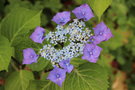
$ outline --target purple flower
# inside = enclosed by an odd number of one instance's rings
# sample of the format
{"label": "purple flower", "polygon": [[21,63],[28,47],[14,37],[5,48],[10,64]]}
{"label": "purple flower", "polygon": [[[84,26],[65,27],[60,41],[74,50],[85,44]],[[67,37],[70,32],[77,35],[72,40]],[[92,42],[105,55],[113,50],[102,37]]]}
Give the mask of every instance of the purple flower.
{"label": "purple flower", "polygon": [[93,43],[95,44],[99,44],[100,42],[109,40],[112,36],[113,38],[113,36],[110,30],[104,23],[105,22],[102,22],[99,24],[94,28],[93,27],[95,36],[93,36],[93,40],[94,38]]}
{"label": "purple flower", "polygon": [[66,75],[66,71],[63,69],[61,69],[57,67],[56,67],[48,74],[50,75],[46,78],[48,79],[60,86],[62,86],[62,84],[65,79]]}
{"label": "purple flower", "polygon": [[68,60],[64,60],[59,63],[59,65],[63,68],[69,73],[73,70],[73,65],[70,64],[70,59],[66,59]]}
{"label": "purple flower", "polygon": [[26,48],[28,49],[24,49],[23,52],[23,64],[30,64],[36,62],[37,62],[38,56],[32,48]]}
{"label": "purple flower", "polygon": [[41,27],[36,27],[35,31],[34,31],[30,37],[34,42],[38,43],[42,43],[45,38],[44,33],[45,33],[45,29]]}
{"label": "purple flower", "polygon": [[70,12],[69,11],[66,11],[58,13],[53,17],[52,21],[53,21],[58,24],[63,25],[65,25],[69,20],[70,22]]}
{"label": "purple flower", "polygon": [[90,62],[96,63],[96,61],[97,61],[99,56],[102,49],[103,48],[101,48],[95,44],[86,44],[83,50],[83,54],[82,59],[88,60]]}
{"label": "purple flower", "polygon": [[91,9],[88,4],[84,4],[76,8],[72,11],[76,16],[78,19],[84,19],[82,20],[87,21],[93,17],[94,17],[94,15]]}

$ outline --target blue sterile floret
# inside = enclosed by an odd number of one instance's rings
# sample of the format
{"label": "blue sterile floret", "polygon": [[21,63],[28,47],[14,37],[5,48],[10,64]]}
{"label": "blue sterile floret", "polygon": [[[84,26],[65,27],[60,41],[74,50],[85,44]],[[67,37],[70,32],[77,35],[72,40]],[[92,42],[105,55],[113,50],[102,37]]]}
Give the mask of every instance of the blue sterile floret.
{"label": "blue sterile floret", "polygon": [[44,33],[45,35],[45,29],[41,27],[37,26],[39,27],[36,27],[35,31],[31,34],[30,38],[35,42],[38,43],[42,43],[43,42],[45,38]]}
{"label": "blue sterile floret", "polygon": [[48,79],[60,86],[62,86],[63,81],[64,82],[66,75],[66,71],[63,69],[57,67],[53,67],[55,68],[51,71],[50,72],[47,78]]}
{"label": "blue sterile floret", "polygon": [[23,52],[23,64],[31,64],[37,62],[38,56],[32,48],[26,48],[28,49],[24,49]]}
{"label": "blue sterile floret", "polygon": [[53,21],[58,24],[60,25],[64,25],[68,22],[70,21],[70,12],[68,11],[63,11],[65,12],[60,12],[55,15],[52,20]]}
{"label": "blue sterile floret", "polygon": [[94,17],[94,15],[91,9],[88,4],[84,4],[76,8],[72,11],[76,16],[78,19],[84,19],[82,20],[87,21],[93,17]]}
{"label": "blue sterile floret", "polygon": [[101,43],[100,42],[109,40],[112,36],[113,38],[113,36],[110,30],[105,24],[106,23],[103,22],[99,23],[94,29],[93,27],[94,33],[95,35],[92,37],[94,40],[90,42],[97,44]]}
{"label": "blue sterile floret", "polygon": [[73,65],[70,64],[70,59],[66,59],[68,60],[64,60],[59,63],[59,65],[63,68],[69,73],[73,70]]}
{"label": "blue sterile floret", "polygon": [[83,50],[83,54],[82,59],[88,60],[90,62],[96,63],[100,54],[100,53],[102,49],[103,48],[101,48],[95,44],[86,44]]}

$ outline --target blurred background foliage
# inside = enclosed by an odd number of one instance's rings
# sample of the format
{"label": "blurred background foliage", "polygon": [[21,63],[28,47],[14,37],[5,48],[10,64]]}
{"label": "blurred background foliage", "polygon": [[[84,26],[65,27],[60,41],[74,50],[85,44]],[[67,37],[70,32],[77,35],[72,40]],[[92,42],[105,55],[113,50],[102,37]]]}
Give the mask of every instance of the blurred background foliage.
{"label": "blurred background foliage", "polygon": [[[97,62],[102,65],[103,65],[108,68],[107,69],[109,73],[110,79],[109,77],[110,85],[110,89],[108,90],[135,90],[135,0],[112,0],[112,2],[108,9],[106,10],[102,16],[101,15],[98,15],[94,18],[87,22],[87,25],[91,27],[91,26],[95,26],[97,24],[101,21],[104,21],[108,26],[111,30],[114,36],[113,38],[106,42],[101,43],[100,46],[104,49],[101,56],[99,61]],[[38,10],[42,10],[41,21],[41,26],[42,26],[49,30],[53,30],[56,25],[56,24],[51,21],[52,17],[58,12],[63,11],[65,10],[70,11],[76,7],[83,3],[89,3],[89,0],[0,0],[0,21],[10,12],[15,8],[20,7],[24,7],[30,9]],[[3,71],[0,74],[0,84],[1,86],[4,84],[4,80],[1,78],[5,76],[4,75],[2,76]],[[3,87],[0,87],[0,90],[3,88]],[[101,17],[100,21],[99,18],[100,16],[101,16]],[[100,6],[102,7],[102,2]]]}

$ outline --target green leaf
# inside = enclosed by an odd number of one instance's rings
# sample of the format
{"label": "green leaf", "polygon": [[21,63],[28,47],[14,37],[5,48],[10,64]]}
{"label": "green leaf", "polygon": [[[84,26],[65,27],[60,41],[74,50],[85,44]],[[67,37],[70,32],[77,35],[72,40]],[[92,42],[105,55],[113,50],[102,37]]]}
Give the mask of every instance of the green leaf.
{"label": "green leaf", "polygon": [[62,3],[61,5],[60,0],[43,0],[43,3],[46,8],[50,8],[52,11],[57,12],[58,12],[61,7],[62,9]]}
{"label": "green leaf", "polygon": [[107,78],[108,80],[107,74],[103,67],[102,67],[97,64],[90,63],[86,63],[81,65],[76,69],[74,69],[74,71],[70,74],[68,75],[64,84],[65,90],[67,89],[68,90],[74,90],[75,87],[78,90],[107,90],[108,86],[108,83]]}
{"label": "green leaf", "polygon": [[8,13],[14,9],[20,7],[28,8],[32,8],[33,6],[31,2],[24,0],[26,1],[18,0],[8,0],[8,4],[9,3],[11,4],[6,5],[5,10],[6,15]]}
{"label": "green leaf", "polygon": [[37,63],[33,63],[29,65],[28,65],[31,70],[34,71],[40,71],[44,69],[49,63],[50,62],[42,57],[39,58]]}
{"label": "green leaf", "polygon": [[38,90],[36,86],[37,86],[36,83],[36,81],[30,81],[28,88],[25,90]]}
{"label": "green leaf", "polygon": [[16,54],[15,52],[16,56],[15,54],[17,60],[21,61],[22,59],[22,50],[28,48],[34,48],[39,49],[39,47],[40,45],[33,42],[29,37],[31,33],[29,32],[30,30],[35,28],[36,26],[40,26],[40,17],[41,11],[35,11],[23,8],[18,7],[18,8],[15,9],[11,11],[7,17],[2,21],[1,26],[1,33],[5,36],[10,40],[10,44],[15,47],[15,50]]}
{"label": "green leaf", "polygon": [[8,66],[10,62],[11,58],[11,57],[14,53],[12,52],[14,51],[13,47],[10,47],[10,43],[9,43],[8,39],[1,35],[0,36],[0,71],[3,70],[7,70],[8,72]]}
{"label": "green leaf", "polygon": [[78,4],[83,4],[81,3],[85,0],[76,0],[74,1]]}
{"label": "green leaf", "polygon": [[112,2],[112,0],[87,0],[88,4],[89,3],[93,10],[96,15],[97,15],[99,19],[99,21],[102,15]]}
{"label": "green leaf", "polygon": [[60,87],[52,82],[48,80],[44,80],[44,83],[42,82],[39,84],[36,85],[40,85],[40,89],[38,90],[107,90],[108,86],[108,82],[107,80],[108,78],[106,70],[103,70],[105,69],[101,66],[97,64],[91,63],[87,63],[89,62],[82,64],[79,65],[79,67],[75,68],[74,69],[70,74],[67,74],[65,82],[64,82],[62,87]]}
{"label": "green leaf", "polygon": [[90,63],[86,60],[79,59],[82,57],[78,57],[76,58],[72,58],[70,63],[74,66],[77,67],[79,67],[80,64],[88,63]]}
{"label": "green leaf", "polygon": [[21,70],[17,72],[13,72],[7,79],[5,86],[5,90],[26,90],[27,86],[28,87],[30,80],[33,80],[34,78],[32,72],[30,72],[25,70]]}
{"label": "green leaf", "polygon": [[14,42],[19,35],[23,33],[24,35],[24,33],[28,33],[30,29],[36,28],[35,27],[40,25],[40,17],[41,11],[35,11],[23,8],[17,7],[19,8],[17,8],[13,10],[7,15],[5,19],[4,18],[1,24],[1,34],[5,36],[10,40],[12,46]]}

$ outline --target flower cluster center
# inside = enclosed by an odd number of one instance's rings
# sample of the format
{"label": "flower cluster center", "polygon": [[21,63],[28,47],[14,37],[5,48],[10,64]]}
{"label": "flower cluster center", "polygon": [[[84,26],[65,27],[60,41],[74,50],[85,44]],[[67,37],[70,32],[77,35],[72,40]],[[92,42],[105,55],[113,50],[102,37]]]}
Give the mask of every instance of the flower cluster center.
{"label": "flower cluster center", "polygon": [[[65,29],[62,25],[58,25],[56,28],[57,31],[55,32],[51,32],[46,35],[46,40],[50,42],[51,43],[47,45],[43,45],[45,46],[40,50],[41,56],[47,59],[47,60],[51,60],[53,62],[57,62],[57,63],[63,60],[69,59],[74,57],[78,57],[79,55],[83,54],[83,50],[84,46],[88,41],[89,43],[89,38],[91,35],[91,30],[89,30],[89,29],[85,27],[85,23],[84,22],[80,20],[80,21],[77,19],[73,19],[75,20],[71,23],[69,23],[69,24]],[[62,49],[57,49],[54,47],[62,44],[62,43],[65,44],[69,43],[68,44],[66,47],[62,47]]]}

